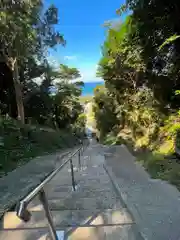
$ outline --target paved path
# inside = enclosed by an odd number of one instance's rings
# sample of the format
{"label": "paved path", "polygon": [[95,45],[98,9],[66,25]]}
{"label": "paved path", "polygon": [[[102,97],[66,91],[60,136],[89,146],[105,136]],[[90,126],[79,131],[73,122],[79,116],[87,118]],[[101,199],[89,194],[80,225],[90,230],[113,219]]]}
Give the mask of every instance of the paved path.
{"label": "paved path", "polygon": [[[121,200],[119,196],[116,192],[108,175],[104,168],[105,161],[104,154],[104,149],[99,145],[92,142],[81,158],[82,162],[81,168],[79,168],[77,155],[73,159],[75,174],[75,178],[78,188],[76,192],[72,192],[70,173],[69,164],[46,186],[46,191],[48,198],[50,207],[56,228],[64,234],[64,239],[73,240],[143,240],[128,210]],[[14,213],[9,213],[3,218],[2,226],[4,229],[0,234],[0,239],[3,240],[15,239],[22,240],[36,240],[34,239],[44,240],[48,231],[47,226],[47,222],[44,216],[41,205],[36,198],[29,206],[32,216],[31,220],[26,224],[18,220]],[[8,228],[12,228],[11,232]]]}
{"label": "paved path", "polygon": [[114,180],[116,186],[128,208],[132,214],[144,238],[148,240],[180,240],[180,192],[173,186],[167,183],[160,180],[152,180],[146,172],[140,165],[135,162],[135,158],[130,154],[125,146],[116,146],[114,147],[108,147],[104,148],[107,169],[108,169],[111,176]]}

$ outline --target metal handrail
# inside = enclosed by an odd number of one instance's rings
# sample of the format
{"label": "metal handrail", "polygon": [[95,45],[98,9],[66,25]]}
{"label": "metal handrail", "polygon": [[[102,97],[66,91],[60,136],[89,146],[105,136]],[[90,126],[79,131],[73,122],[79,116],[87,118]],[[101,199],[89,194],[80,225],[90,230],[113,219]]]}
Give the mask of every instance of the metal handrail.
{"label": "metal handrail", "polygon": [[41,183],[33,190],[22,200],[20,201],[20,205],[24,203],[28,204],[38,193],[55,175],[69,162],[71,158],[75,156],[77,152],[79,152],[82,147],[82,146],[76,150],[75,153],[72,154],[61,166],[47,176],[43,182]]}
{"label": "metal handrail", "polygon": [[55,170],[48,175],[43,181],[25,197],[19,202],[17,206],[16,215],[22,220],[26,222],[30,221],[31,216],[30,212],[27,209],[28,204],[38,195],[41,202],[43,206],[48,222],[51,238],[54,240],[58,240],[58,236],[57,236],[51,215],[49,207],[47,198],[44,190],[44,186],[50,181],[51,181],[54,176],[69,162],[70,162],[71,175],[72,181],[72,185],[74,192],[76,189],[76,185],[74,175],[74,170],[72,158],[78,153],[78,163],[80,168],[81,166],[81,154],[84,150],[84,145],[82,141],[82,146],[77,149],[64,163]]}

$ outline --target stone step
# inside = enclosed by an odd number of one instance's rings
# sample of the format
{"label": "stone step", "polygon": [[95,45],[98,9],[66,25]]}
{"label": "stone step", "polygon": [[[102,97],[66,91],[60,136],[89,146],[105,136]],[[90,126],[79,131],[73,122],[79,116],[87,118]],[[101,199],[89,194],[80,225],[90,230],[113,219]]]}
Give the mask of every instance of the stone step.
{"label": "stone step", "polygon": [[[57,229],[57,232],[61,233],[58,235],[63,235],[64,232],[64,237],[58,240],[142,240],[141,236],[137,230],[135,225],[134,224],[132,225],[127,225],[107,226],[85,227],[66,228],[62,229]],[[44,240],[51,239],[46,237],[50,234],[47,228],[41,229],[42,228],[37,228],[37,229],[15,230],[6,230],[0,231],[0,239],[3,240],[10,240],[14,239],[21,240]]]}
{"label": "stone step", "polygon": [[[72,187],[73,186],[61,186],[51,189],[53,190],[46,191],[46,193],[48,200],[50,204],[50,208],[58,210],[77,209],[83,209],[102,208],[109,208],[117,202],[119,201],[119,198],[111,188],[104,187],[103,186],[101,190],[97,185],[91,188],[87,186],[86,187],[82,187],[78,185],[77,189],[74,193]],[[41,204],[37,196],[29,205],[28,208],[32,210],[32,211],[41,210],[42,208]]]}
{"label": "stone step", "polygon": [[[58,185],[62,185],[66,184],[66,185],[71,183],[71,170],[70,169],[66,171],[68,172],[62,172],[60,171],[46,186],[48,187],[49,185],[49,187],[52,186],[56,186],[58,183]],[[80,177],[80,170],[78,168],[74,168],[74,176],[76,180],[76,178],[79,179]]]}
{"label": "stone step", "polygon": [[[101,197],[102,199],[106,198],[110,196],[117,197],[112,189],[102,190],[97,189],[92,191],[91,189],[87,188],[88,189],[83,188],[83,192],[82,189],[78,184],[77,189],[74,193],[72,186],[64,187],[58,187],[51,189],[53,190],[46,191],[46,195],[49,201],[50,200],[55,200],[57,199],[63,201],[63,200],[72,199],[74,200],[82,198],[99,198]],[[30,209],[31,208],[40,204],[38,197],[36,197],[29,205]]]}
{"label": "stone step", "polygon": [[[59,183],[59,185],[57,184],[51,185],[47,185],[44,189],[47,195],[49,195],[54,192],[54,193],[58,192],[59,194],[63,193],[61,194],[68,192],[66,193],[72,192],[72,182],[73,181],[69,180],[64,184]],[[78,181],[75,179],[76,184],[78,184]]]}
{"label": "stone step", "polygon": [[101,188],[99,184],[98,185],[96,184],[92,185],[88,184],[90,185],[85,184],[87,185],[80,185],[80,188],[83,193],[83,191],[85,192],[90,191],[90,190],[94,192],[103,191],[107,191],[107,192],[112,190],[112,187],[106,184],[107,185],[103,184],[103,186],[101,183]]}
{"label": "stone step", "polygon": [[[83,192],[85,188],[86,189],[92,189],[93,191],[95,190],[99,190],[103,189],[108,190],[112,189],[113,186],[112,185],[110,180],[106,178],[107,179],[102,180],[98,179],[88,180],[90,179],[82,179],[75,177],[75,180],[76,184],[80,186],[80,190],[81,188]],[[45,188],[45,191],[53,191],[55,189],[61,189],[70,188],[72,185],[71,179],[70,179],[65,183],[61,183],[61,181],[60,180],[58,185],[58,183],[49,185]],[[63,191],[65,191],[64,189]]]}
{"label": "stone step", "polygon": [[[107,181],[102,182],[99,180],[93,181],[89,181],[79,180],[75,179],[76,185],[78,185],[78,190],[77,192],[78,194],[82,192],[90,192],[88,191],[95,192],[113,192],[114,190],[112,184],[111,186],[111,182]],[[46,193],[49,197],[51,194],[55,194],[55,195],[59,194],[59,197],[67,195],[64,193],[68,193],[72,192],[72,183],[70,180],[68,183],[61,185],[51,185],[46,187],[45,190]],[[76,195],[76,192],[75,193]]]}
{"label": "stone step", "polygon": [[109,184],[109,188],[112,188],[112,185],[110,179],[108,178],[100,179],[102,178],[96,179],[90,179],[86,178],[88,179],[80,179],[78,182],[78,184],[82,187],[88,187],[90,188],[94,186],[95,187],[97,188],[95,189],[99,188],[99,190],[103,187],[108,186]]}
{"label": "stone step", "polygon": [[82,174],[84,178],[84,180],[86,176],[90,176],[88,177],[94,179],[99,179],[101,177],[107,176],[106,171],[105,173],[103,169],[98,170],[100,169],[97,167],[97,169],[92,169],[92,170],[89,168],[83,170],[82,168],[81,173]]}
{"label": "stone step", "polygon": [[142,240],[142,238],[140,234],[137,230],[135,226],[136,225],[130,225],[122,226],[118,225],[116,226],[107,226],[87,227],[82,227],[71,229],[69,232],[65,233],[65,239],[70,240]]}
{"label": "stone step", "polygon": [[[50,209],[53,210],[70,210],[93,209],[113,209],[116,207],[121,207],[122,205],[118,197],[110,195],[102,198],[101,196],[96,198],[79,198],[75,199],[71,197],[72,198],[62,199],[56,199],[50,200],[48,201]],[[36,202],[32,202],[28,207],[29,210],[32,211],[38,211],[42,210],[42,206],[40,202],[38,201]]]}
{"label": "stone step", "polygon": [[47,194],[48,200],[63,199],[73,198],[74,200],[82,198],[94,198],[101,197],[103,200],[103,198],[107,198],[109,196],[115,197],[116,196],[113,190],[111,189],[107,191],[103,191],[99,190],[99,189],[95,191],[91,191],[91,189],[90,189],[87,191],[82,191],[80,186],[79,185],[77,189],[74,193],[74,191],[72,191],[72,187],[71,186],[71,191],[64,193],[66,192],[62,192],[54,191],[48,193],[50,194]]}
{"label": "stone step", "polygon": [[[133,223],[131,217],[128,212],[125,208],[121,208],[113,210],[111,209],[102,210],[98,209],[90,210],[77,210],[53,211],[51,212],[53,219],[53,221],[56,227],[68,227],[96,225],[112,225],[127,224],[131,224]],[[34,211],[36,212],[31,212],[31,217],[30,221],[26,223],[22,221],[16,216],[16,212],[9,212],[5,214],[1,222],[1,229],[17,229],[28,228],[47,227],[48,225],[47,219],[46,219],[44,211]]]}

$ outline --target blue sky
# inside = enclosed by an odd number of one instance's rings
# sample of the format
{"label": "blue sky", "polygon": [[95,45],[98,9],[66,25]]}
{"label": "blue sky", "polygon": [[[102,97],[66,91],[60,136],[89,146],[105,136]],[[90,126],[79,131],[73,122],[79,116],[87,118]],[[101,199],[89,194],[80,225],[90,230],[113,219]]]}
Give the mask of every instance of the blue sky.
{"label": "blue sky", "polygon": [[101,80],[96,77],[96,70],[98,62],[101,56],[101,46],[105,38],[105,28],[102,26],[105,21],[118,19],[116,13],[116,9],[120,7],[124,0],[93,0],[89,1],[85,0],[46,0],[46,4],[55,4],[59,11],[59,23],[56,29],[62,33],[67,42],[67,44],[65,48],[58,46],[56,51],[51,51],[49,58],[50,61],[55,64],[64,63],[71,67],[75,67],[79,69],[81,73],[83,82],[97,81]]}

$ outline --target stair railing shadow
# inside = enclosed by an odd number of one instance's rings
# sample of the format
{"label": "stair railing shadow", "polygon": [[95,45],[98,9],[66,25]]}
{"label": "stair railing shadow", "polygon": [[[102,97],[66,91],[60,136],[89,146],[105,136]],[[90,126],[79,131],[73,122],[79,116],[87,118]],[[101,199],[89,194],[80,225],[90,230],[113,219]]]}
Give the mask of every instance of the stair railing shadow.
{"label": "stair railing shadow", "polygon": [[[121,233],[124,238],[121,239],[135,239],[133,238],[129,238],[127,237],[134,234],[136,236],[141,236],[138,231],[136,227],[135,228],[135,223],[130,221],[131,222],[117,223],[109,223],[109,220],[106,214],[104,214],[103,209],[99,210],[98,208],[97,211],[93,216],[87,217],[85,219],[90,218],[86,221],[82,220],[82,222],[76,227],[70,227],[70,229],[65,232],[65,237],[64,239],[66,240],[76,232],[80,228],[82,229],[87,227],[91,229],[91,233],[95,238],[96,239],[103,239],[102,236],[102,235],[106,234],[106,238],[107,236],[111,236],[110,240],[111,239],[118,239],[116,238],[111,238],[114,237],[116,234],[118,237],[120,227],[122,229]],[[108,227],[112,228],[111,233],[106,233],[103,231],[103,227]],[[141,238],[137,238],[138,240],[143,239]],[[96,220],[97,220],[97,223],[93,222]],[[98,220],[99,221],[101,222],[98,223]],[[86,239],[84,235],[84,239]]]}

